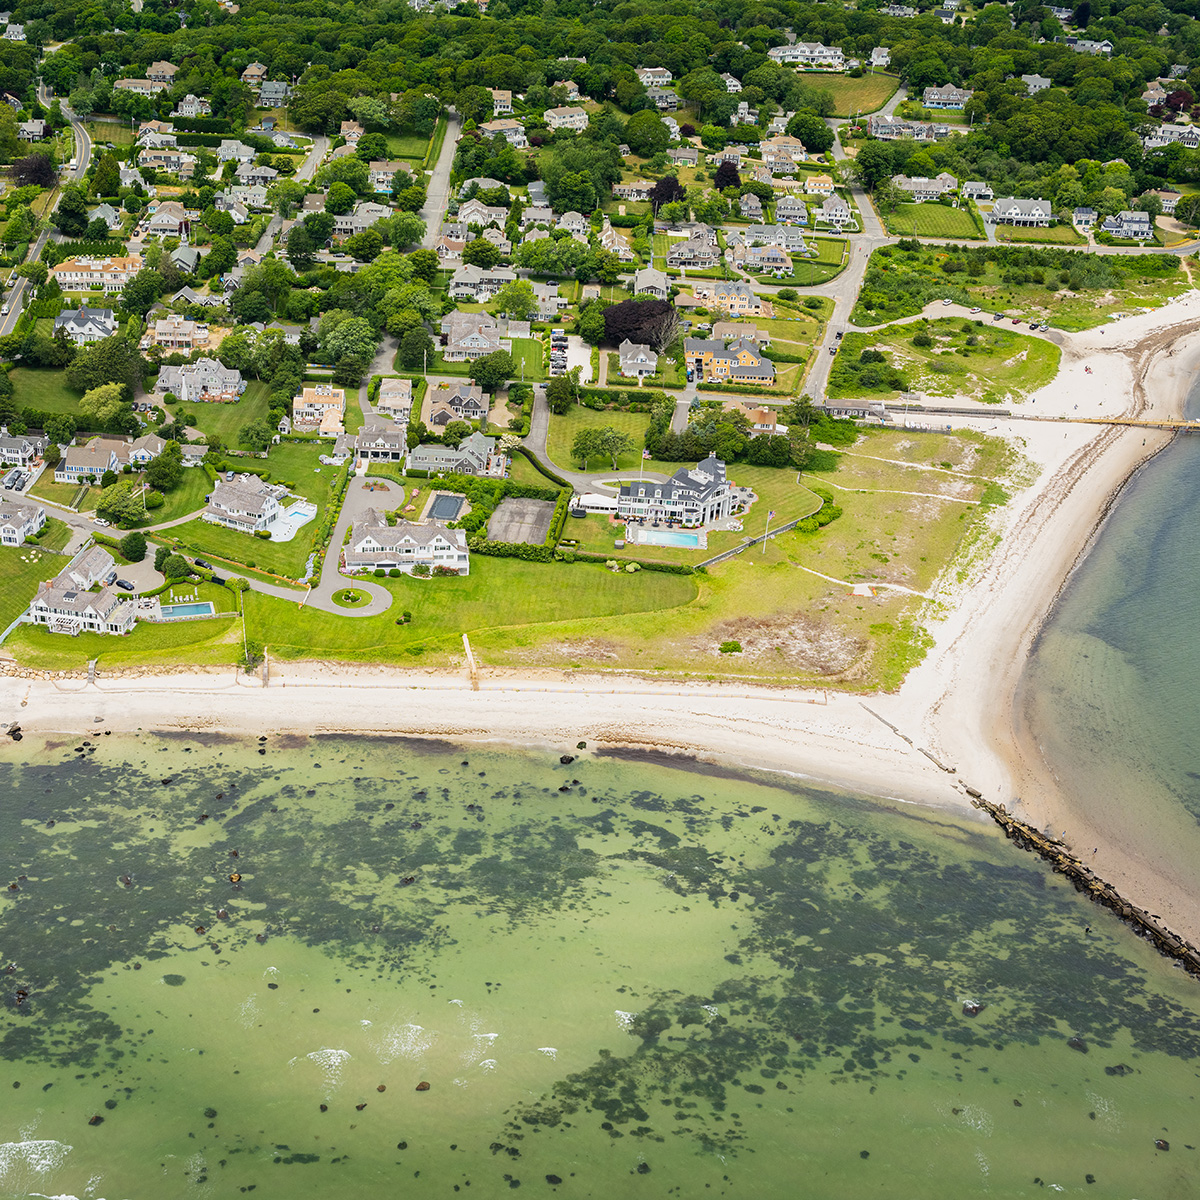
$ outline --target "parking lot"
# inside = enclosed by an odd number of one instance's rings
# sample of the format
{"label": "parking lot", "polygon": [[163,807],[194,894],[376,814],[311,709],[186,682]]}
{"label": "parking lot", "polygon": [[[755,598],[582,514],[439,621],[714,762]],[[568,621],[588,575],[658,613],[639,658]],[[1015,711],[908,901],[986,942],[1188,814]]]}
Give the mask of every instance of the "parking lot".
{"label": "parking lot", "polygon": [[493,541],[539,545],[544,542],[549,531],[555,505],[552,501],[510,497],[504,499],[490,518],[487,528],[488,539]]}

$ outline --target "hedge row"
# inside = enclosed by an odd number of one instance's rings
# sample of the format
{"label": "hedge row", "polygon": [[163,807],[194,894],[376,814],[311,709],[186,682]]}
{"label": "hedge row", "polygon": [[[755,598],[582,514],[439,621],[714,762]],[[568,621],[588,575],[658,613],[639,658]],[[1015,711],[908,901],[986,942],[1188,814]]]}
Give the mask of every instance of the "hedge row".
{"label": "hedge row", "polygon": [[42,259],[48,267],[56,266],[67,258],[80,256],[99,257],[126,256],[126,244],[118,240],[109,239],[102,241],[94,241],[74,240],[59,242],[48,241],[43,251]]}
{"label": "hedge row", "polygon": [[609,404],[620,407],[646,406],[645,412],[656,403],[671,399],[661,391],[651,391],[644,389],[633,389],[629,390],[612,388],[586,387],[579,389],[582,402],[589,407],[594,407],[588,401],[595,400],[602,404]]}
{"label": "hedge row", "polygon": [[[696,573],[697,568],[688,565],[650,560],[632,559],[623,556],[615,559],[623,563],[636,562],[642,569],[680,575],[690,575]],[[557,551],[557,557],[564,562],[582,561],[586,562],[605,563],[615,558],[614,555],[598,555],[575,551]]]}
{"label": "hedge row", "polygon": [[525,446],[516,446],[513,451],[513,455],[519,455],[525,459],[542,475],[553,482],[564,488],[568,488],[572,486],[568,481],[543,463],[530,451]]}
{"label": "hedge row", "polygon": [[218,134],[186,132],[176,134],[176,144],[181,147],[203,147],[212,148],[219,147],[222,142],[227,139]]}
{"label": "hedge row", "polygon": [[486,537],[468,538],[468,546],[471,552],[490,556],[514,558],[523,560],[548,563],[554,561],[554,551],[547,545],[532,545],[521,543],[490,542]]}
{"label": "hedge row", "polygon": [[222,118],[206,117],[198,117],[194,118],[173,118],[173,125],[175,130],[197,133],[208,133],[215,134],[224,133],[227,137],[232,134],[232,124],[227,120]]}

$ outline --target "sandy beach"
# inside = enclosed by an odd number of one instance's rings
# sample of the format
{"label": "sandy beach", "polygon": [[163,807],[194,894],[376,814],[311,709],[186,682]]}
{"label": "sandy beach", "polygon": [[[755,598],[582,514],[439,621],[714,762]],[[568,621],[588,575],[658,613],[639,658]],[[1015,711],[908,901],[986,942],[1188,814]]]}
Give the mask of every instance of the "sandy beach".
{"label": "sandy beach", "polygon": [[1016,440],[1038,478],[996,513],[1000,546],[968,586],[943,586],[944,614],[928,624],[936,645],[895,695],[863,696],[729,684],[649,681],[633,677],[483,670],[476,691],[468,674],[308,663],[272,664],[267,697],[258,678],[222,671],[63,680],[0,678],[4,710],[28,732],[159,729],[257,734],[349,732],[530,743],[573,754],[577,744],[644,747],[776,771],[901,802],[950,807],[981,820],[964,789],[970,784],[1043,828],[1066,829],[1070,845],[1097,847],[1096,871],[1191,940],[1200,940],[1200,900],[1107,840],[1059,791],[1013,703],[1025,660],[1038,629],[1123,484],[1171,435],[1152,430],[1064,423],[1056,418],[1127,415],[1154,419],[1178,417],[1200,361],[1200,298],[1193,294],[1166,307],[1081,334],[1064,335],[1060,376],[1019,410],[1043,420],[1000,421],[984,409],[963,424]]}

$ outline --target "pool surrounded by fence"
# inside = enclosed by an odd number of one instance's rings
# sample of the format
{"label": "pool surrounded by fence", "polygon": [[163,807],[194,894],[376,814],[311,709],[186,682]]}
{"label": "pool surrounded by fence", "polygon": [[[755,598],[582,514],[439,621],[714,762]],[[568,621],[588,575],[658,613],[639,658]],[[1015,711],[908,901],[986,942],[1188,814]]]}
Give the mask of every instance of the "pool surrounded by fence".
{"label": "pool surrounded by fence", "polygon": [[160,610],[161,618],[166,621],[215,616],[215,605],[210,601],[198,601],[200,602],[181,603],[161,606]]}

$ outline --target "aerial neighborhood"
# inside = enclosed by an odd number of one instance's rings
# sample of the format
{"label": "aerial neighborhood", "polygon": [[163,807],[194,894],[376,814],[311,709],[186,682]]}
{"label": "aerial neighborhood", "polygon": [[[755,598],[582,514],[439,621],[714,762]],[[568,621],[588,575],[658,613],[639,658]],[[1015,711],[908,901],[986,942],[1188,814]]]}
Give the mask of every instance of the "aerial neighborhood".
{"label": "aerial neighborhood", "polygon": [[[829,445],[895,424],[891,401],[937,386],[936,372],[832,319],[836,295],[853,294],[853,328],[915,315],[931,302],[1001,312],[997,282],[1021,272],[1116,296],[1121,287],[1078,264],[1105,250],[1156,251],[1184,235],[1200,213],[1189,179],[1200,136],[1187,44],[1171,23],[1152,32],[1061,9],[1034,25],[1014,9],[890,5],[854,13],[855,34],[804,4],[775,24],[721,22],[697,40],[670,16],[674,37],[626,36],[626,14],[604,1],[587,29],[555,14],[544,35],[480,0],[439,26],[443,6],[420,0],[398,17],[363,11],[371,37],[299,11],[277,15],[290,50],[259,42],[231,51],[259,0],[168,30],[142,6],[121,16],[123,41],[97,71],[97,35],[75,36],[64,15],[10,24],[0,49],[8,74],[0,118],[11,121],[4,231],[2,552],[31,545],[90,566],[39,580],[12,640],[59,634],[152,637],[150,625],[248,616],[268,587],[297,589],[330,614],[391,610],[398,590],[455,574],[483,588],[506,556],[525,573],[564,563],[696,573],[754,540],[826,528],[841,507],[803,483],[804,471],[835,470]],[[470,73],[443,71],[441,55],[479,62]],[[1166,280],[1178,261],[1158,253],[1153,270]],[[184,585],[207,598],[163,604]],[[1035,335],[1054,317],[1036,305]]]}

